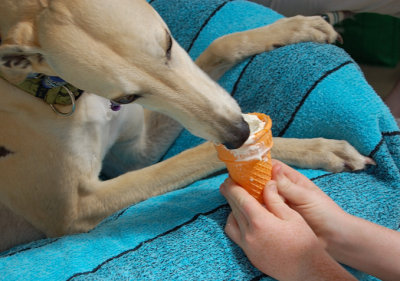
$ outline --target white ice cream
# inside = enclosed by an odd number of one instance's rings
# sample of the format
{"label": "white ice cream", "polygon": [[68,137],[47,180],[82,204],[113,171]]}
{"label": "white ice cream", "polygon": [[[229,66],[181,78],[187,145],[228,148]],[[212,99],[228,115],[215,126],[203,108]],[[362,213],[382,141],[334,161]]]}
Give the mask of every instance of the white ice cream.
{"label": "white ice cream", "polygon": [[260,131],[265,127],[266,123],[262,121],[255,115],[242,114],[245,120],[249,124],[250,130],[250,135],[248,139],[240,148],[231,150],[235,157],[237,161],[261,160],[266,157],[266,153],[272,148],[266,147],[262,144],[258,143],[255,143],[254,135]]}
{"label": "white ice cream", "polygon": [[[254,135],[260,131],[266,126],[265,122],[261,121],[256,115],[244,114],[242,115],[244,119],[248,124],[250,129],[250,135],[246,142],[245,141],[244,145],[249,145],[254,143]],[[241,148],[237,149],[240,150],[240,149]]]}

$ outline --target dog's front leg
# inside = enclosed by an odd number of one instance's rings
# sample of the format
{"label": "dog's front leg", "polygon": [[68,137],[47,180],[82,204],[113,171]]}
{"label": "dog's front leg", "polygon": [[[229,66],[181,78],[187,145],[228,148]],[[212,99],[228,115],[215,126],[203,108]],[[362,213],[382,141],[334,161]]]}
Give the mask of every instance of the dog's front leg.
{"label": "dog's front leg", "polygon": [[309,41],[324,43],[332,43],[341,38],[336,32],[331,25],[318,16],[311,17],[298,16],[294,17],[281,19],[269,25],[258,28],[226,35],[216,39],[210,45],[196,60],[196,64],[215,80],[217,80],[229,69],[247,57],[271,50],[290,44]]}
{"label": "dog's front leg", "polygon": [[272,157],[280,160],[286,163],[300,168],[321,169],[333,172],[339,172],[347,170],[357,170],[364,169],[366,165],[375,164],[373,160],[360,154],[357,150],[346,141],[320,138],[307,139],[285,138],[273,138],[274,144],[272,151]]}
{"label": "dog's front leg", "polygon": [[129,172],[113,179],[101,182],[96,179],[84,182],[80,185],[79,196],[75,206],[75,217],[70,223],[72,224],[65,231],[66,233],[83,232],[90,230],[106,217],[123,208],[153,196],[159,195],[182,187],[214,172],[224,168],[224,164],[217,159],[215,150],[212,143],[207,142],[192,149],[187,150],[167,160],[145,168],[135,171]]}

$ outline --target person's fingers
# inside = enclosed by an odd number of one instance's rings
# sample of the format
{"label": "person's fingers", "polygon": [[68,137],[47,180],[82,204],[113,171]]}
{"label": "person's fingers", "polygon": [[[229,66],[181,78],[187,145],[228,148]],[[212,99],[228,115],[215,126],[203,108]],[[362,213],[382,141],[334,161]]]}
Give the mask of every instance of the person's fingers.
{"label": "person's fingers", "polygon": [[290,219],[296,216],[298,214],[287,205],[279,194],[277,188],[277,183],[273,180],[272,180],[267,183],[263,193],[265,205],[268,210],[277,217],[284,220]]}
{"label": "person's fingers", "polygon": [[[265,213],[269,214],[261,204],[244,189],[235,183],[230,179],[226,181],[226,184],[221,185],[221,193],[225,196],[232,208],[232,212],[235,208],[246,218],[247,225],[256,218],[262,214],[265,215]],[[241,224],[240,218],[236,217],[237,213],[234,211],[235,218],[237,219],[239,226],[243,226]]]}
{"label": "person's fingers", "polygon": [[231,208],[233,214],[240,229],[241,227],[242,231],[245,231],[248,227],[249,223],[246,218],[244,214],[243,214],[239,205],[240,198],[236,198],[241,195],[237,195],[238,190],[240,194],[241,187],[237,185],[234,181],[229,178],[228,177],[220,187],[220,191],[221,193],[226,199]]}
{"label": "person's fingers", "polygon": [[273,171],[273,179],[276,183],[278,191],[282,196],[292,204],[299,205],[308,204],[312,199],[315,189],[306,186],[300,183],[303,182],[295,183],[286,175],[289,173],[285,173],[285,168],[279,165],[275,165]]}
{"label": "person's fingers", "polygon": [[304,188],[314,189],[318,188],[312,181],[302,174],[289,166],[283,163],[278,160],[273,159],[272,161],[273,165],[272,176],[273,179],[276,179],[276,176],[279,171],[285,175],[290,181],[301,186],[306,187]]}
{"label": "person's fingers", "polygon": [[238,224],[233,214],[234,213],[230,213],[227,220],[225,228],[225,231],[229,238],[234,242],[240,246],[242,233]]}

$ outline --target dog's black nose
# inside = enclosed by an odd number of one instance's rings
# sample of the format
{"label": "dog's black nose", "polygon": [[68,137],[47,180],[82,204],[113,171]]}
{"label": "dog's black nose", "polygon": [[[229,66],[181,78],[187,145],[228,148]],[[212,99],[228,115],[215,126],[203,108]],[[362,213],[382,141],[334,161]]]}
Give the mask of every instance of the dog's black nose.
{"label": "dog's black nose", "polygon": [[248,138],[250,134],[250,131],[248,123],[242,118],[242,120],[238,123],[236,125],[230,132],[230,138],[223,144],[229,149],[236,149],[240,147],[244,144]]}

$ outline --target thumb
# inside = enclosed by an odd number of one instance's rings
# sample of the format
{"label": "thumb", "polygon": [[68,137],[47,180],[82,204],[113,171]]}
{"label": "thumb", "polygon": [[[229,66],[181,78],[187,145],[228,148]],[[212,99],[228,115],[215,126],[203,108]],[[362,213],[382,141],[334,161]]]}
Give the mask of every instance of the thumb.
{"label": "thumb", "polygon": [[264,190],[264,199],[265,207],[273,214],[277,217],[281,219],[288,219],[294,216],[295,211],[293,210],[287,205],[279,194],[277,188],[277,184],[274,180],[270,180],[267,184]]}

